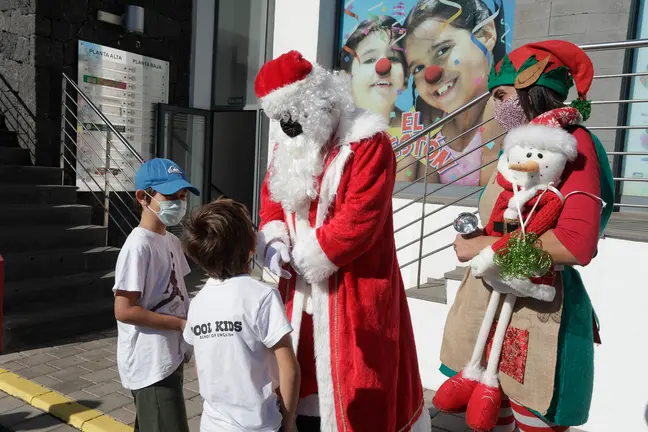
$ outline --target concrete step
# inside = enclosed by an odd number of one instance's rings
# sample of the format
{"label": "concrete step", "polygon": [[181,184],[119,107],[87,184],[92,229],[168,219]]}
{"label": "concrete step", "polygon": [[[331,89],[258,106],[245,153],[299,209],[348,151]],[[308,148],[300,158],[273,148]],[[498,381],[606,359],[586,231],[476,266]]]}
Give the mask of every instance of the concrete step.
{"label": "concrete step", "polygon": [[114,271],[110,270],[97,271],[53,277],[48,277],[35,273],[39,277],[25,280],[5,283],[4,312],[8,314],[51,309],[69,303],[72,298],[74,302],[95,299],[113,298],[112,289],[114,282]]}
{"label": "concrete step", "polygon": [[119,249],[111,247],[98,247],[96,248],[64,249],[48,251],[33,251],[21,253],[12,253],[4,254],[5,264],[5,279],[6,283],[29,279],[37,275],[42,278],[69,275],[75,275],[86,272],[109,271],[114,270],[119,251]]}
{"label": "concrete step", "polygon": [[113,309],[114,301],[112,297],[82,301],[68,301],[55,307],[50,307],[42,310],[26,311],[5,314],[2,325],[3,337],[3,353],[19,351],[27,348],[40,346],[52,341],[90,332],[114,328],[115,322]]}
{"label": "concrete step", "polygon": [[18,147],[0,147],[0,165],[26,165],[30,164],[30,155],[28,150]]}
{"label": "concrete step", "polygon": [[0,171],[0,184],[19,184],[42,185],[58,185],[62,183],[62,168],[24,165],[23,166],[17,165],[8,165],[1,168]]}
{"label": "concrete step", "polygon": [[455,269],[444,274],[445,279],[450,280],[458,281],[462,281],[465,275],[468,266],[457,266]]}
{"label": "concrete step", "polygon": [[447,304],[446,291],[446,283],[445,279],[434,279],[430,278],[427,283],[423,284],[418,288],[414,287],[406,290],[407,297],[427,301],[444,304]]}
{"label": "concrete step", "polygon": [[18,135],[15,131],[5,130],[0,130],[0,147],[19,147],[18,139]]}
{"label": "concrete step", "polygon": [[3,200],[3,206],[12,205],[36,205],[40,204],[51,205],[76,204],[76,186],[48,185],[9,185],[0,183],[0,196]]}
{"label": "concrete step", "polygon": [[31,227],[26,226],[14,227],[0,227],[0,253],[5,254],[13,252],[23,252],[43,250],[54,250],[62,247],[73,248],[94,247],[105,246],[106,237],[106,228],[98,226],[86,225],[85,226],[65,227],[54,226],[52,227],[43,226]]}
{"label": "concrete step", "polygon": [[15,226],[49,226],[56,225],[69,226],[86,225],[90,224],[92,207],[88,206],[74,204],[72,205],[31,205],[5,206],[0,214],[0,227]]}

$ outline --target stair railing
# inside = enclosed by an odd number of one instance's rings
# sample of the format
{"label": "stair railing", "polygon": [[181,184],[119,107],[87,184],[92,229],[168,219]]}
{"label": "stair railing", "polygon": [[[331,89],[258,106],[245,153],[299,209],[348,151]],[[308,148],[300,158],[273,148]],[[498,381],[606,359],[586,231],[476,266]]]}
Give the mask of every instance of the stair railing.
{"label": "stair railing", "polygon": [[[395,228],[395,234],[420,223],[419,237],[397,246],[397,253],[418,244],[417,257],[399,265],[402,270],[417,263],[416,289],[421,287],[423,260],[433,256],[452,247],[453,243],[444,244],[424,254],[424,240],[434,235],[452,228],[452,223],[445,224],[426,233],[426,219],[452,206],[466,206],[465,200],[481,192],[481,188],[473,190],[458,198],[431,211],[426,212],[426,204],[431,195],[456,183],[469,175],[497,162],[496,158],[459,177],[446,184],[436,185],[432,189],[427,181],[430,176],[448,167],[457,160],[463,158],[502,137],[505,133],[483,140],[484,144],[435,169],[430,169],[428,161],[433,154],[455,141],[494,120],[490,118],[435,148],[426,148],[426,154],[405,166],[399,168],[397,172],[401,172],[416,164],[422,163],[426,166],[424,175],[402,187],[397,187],[393,194],[394,198],[402,197],[404,191],[422,182],[424,192],[393,211],[397,214],[421,201],[421,212],[419,216]],[[490,97],[490,93],[484,93],[468,103],[423,129],[393,148],[396,155],[403,149],[436,130],[478,104],[485,101]],[[591,44],[579,46],[585,51],[598,51],[641,48],[648,47],[648,39]],[[635,125],[631,126],[588,126],[588,130],[618,130],[647,129],[648,125]],[[624,73],[593,76],[595,80],[602,79],[625,78],[648,76],[648,72],[640,73]],[[648,103],[648,100],[639,99],[631,100],[614,100],[592,101],[592,105],[617,104]],[[648,156],[648,152],[630,152],[612,151],[606,153],[615,159],[614,164],[618,163],[616,159],[628,156]],[[648,205],[615,202],[614,207],[624,207],[648,209]],[[646,182],[648,179],[618,177],[613,180],[618,183],[627,182]]]}
{"label": "stair railing", "polygon": [[[110,228],[113,224],[125,238],[139,223],[139,216],[132,211],[137,207],[135,195],[135,175],[144,160],[119,130],[101,111],[73,80],[63,73],[62,82],[62,106],[60,164],[68,174],[74,173],[74,176],[64,174],[64,183],[73,183],[79,186],[83,185],[103,211],[103,227]],[[269,273],[265,276],[277,284],[277,278]],[[263,269],[263,265],[254,259],[254,265]],[[107,230],[107,244],[110,230]],[[100,120],[93,119],[93,114]]]}
{"label": "stair railing", "polygon": [[[88,191],[103,213],[103,227],[109,228],[113,226],[125,237],[139,222],[139,217],[136,213],[135,186],[135,174],[144,161],[142,157],[122,134],[117,126],[112,123],[72,79],[63,73],[62,78],[62,100],[60,165],[64,170],[64,184],[74,184],[83,191]],[[110,229],[107,228],[107,243]]]}

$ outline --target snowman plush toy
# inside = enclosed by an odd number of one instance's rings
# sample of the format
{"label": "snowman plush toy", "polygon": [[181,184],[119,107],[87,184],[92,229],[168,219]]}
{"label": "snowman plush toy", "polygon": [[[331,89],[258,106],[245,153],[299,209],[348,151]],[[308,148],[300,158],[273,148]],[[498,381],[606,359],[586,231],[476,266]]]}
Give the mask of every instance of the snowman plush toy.
{"label": "snowman plush toy", "polygon": [[[482,278],[493,290],[477,339],[471,359],[461,372],[448,380],[439,388],[432,402],[442,411],[451,411],[468,401],[466,413],[467,424],[480,425],[477,430],[491,430],[497,420],[502,398],[498,377],[501,351],[517,297],[531,297],[541,301],[552,301],[556,293],[554,286],[556,268],[549,254],[541,249],[538,237],[556,226],[565,198],[558,189],[565,167],[577,158],[577,143],[575,138],[560,125],[575,124],[582,122],[582,116],[576,108],[566,107],[547,112],[537,117],[528,125],[511,130],[504,141],[503,153],[498,162],[497,182],[503,190],[498,197],[489,221],[483,230],[485,235],[500,237],[493,245],[482,250],[471,262],[471,269],[474,276]],[[505,298],[499,315],[486,368],[482,368],[481,363],[502,294]]]}

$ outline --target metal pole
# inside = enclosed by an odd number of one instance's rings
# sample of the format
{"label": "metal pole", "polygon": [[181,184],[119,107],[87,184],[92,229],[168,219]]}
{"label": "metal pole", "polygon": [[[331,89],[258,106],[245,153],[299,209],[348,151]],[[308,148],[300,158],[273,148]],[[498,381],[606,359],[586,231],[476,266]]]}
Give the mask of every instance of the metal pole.
{"label": "metal pole", "polygon": [[430,148],[430,137],[428,134],[427,142],[425,164],[424,189],[421,214],[421,226],[419,240],[420,238],[419,247],[419,254],[417,274],[417,289],[420,289],[421,282],[422,262],[421,255],[422,257],[423,249],[424,233],[425,219],[424,217],[425,213],[426,199],[427,195],[428,181],[427,182],[428,177]]}
{"label": "metal pole", "polygon": [[[61,184],[65,186],[65,162],[64,155],[65,147],[64,149],[65,131],[65,117],[67,113],[66,108],[66,81],[65,77],[62,78],[61,115],[61,131],[60,154],[60,158],[61,178]],[[76,155],[74,155],[75,159],[76,161]],[[75,185],[76,183],[76,177],[75,179]]]}
{"label": "metal pole", "polygon": [[111,139],[112,137],[110,129],[107,133],[106,154],[104,180],[104,225],[103,225],[106,229],[106,246],[108,243],[108,230],[109,222],[110,200],[110,187],[109,182],[110,160],[110,155]]}

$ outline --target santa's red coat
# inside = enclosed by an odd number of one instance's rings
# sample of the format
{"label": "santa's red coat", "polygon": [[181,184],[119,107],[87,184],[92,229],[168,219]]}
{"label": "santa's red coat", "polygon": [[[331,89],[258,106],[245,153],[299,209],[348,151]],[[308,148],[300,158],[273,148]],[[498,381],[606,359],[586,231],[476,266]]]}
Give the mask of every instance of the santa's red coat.
{"label": "santa's red coat", "polygon": [[[335,146],[326,156],[319,197],[303,215],[288,214],[270,196],[266,179],[262,191],[260,236],[262,245],[279,239],[292,247],[293,261],[304,276],[280,281],[279,289],[286,303],[287,313],[293,323],[300,323],[298,352],[302,373],[302,397],[317,391],[323,431],[407,432],[429,430],[429,416],[425,408],[410,315],[395,250],[391,197],[395,180],[395,160],[388,135],[383,132],[385,126],[374,114],[359,111],[343,118],[334,141]],[[311,282],[313,314],[296,316],[295,296],[305,284],[304,280]]]}

